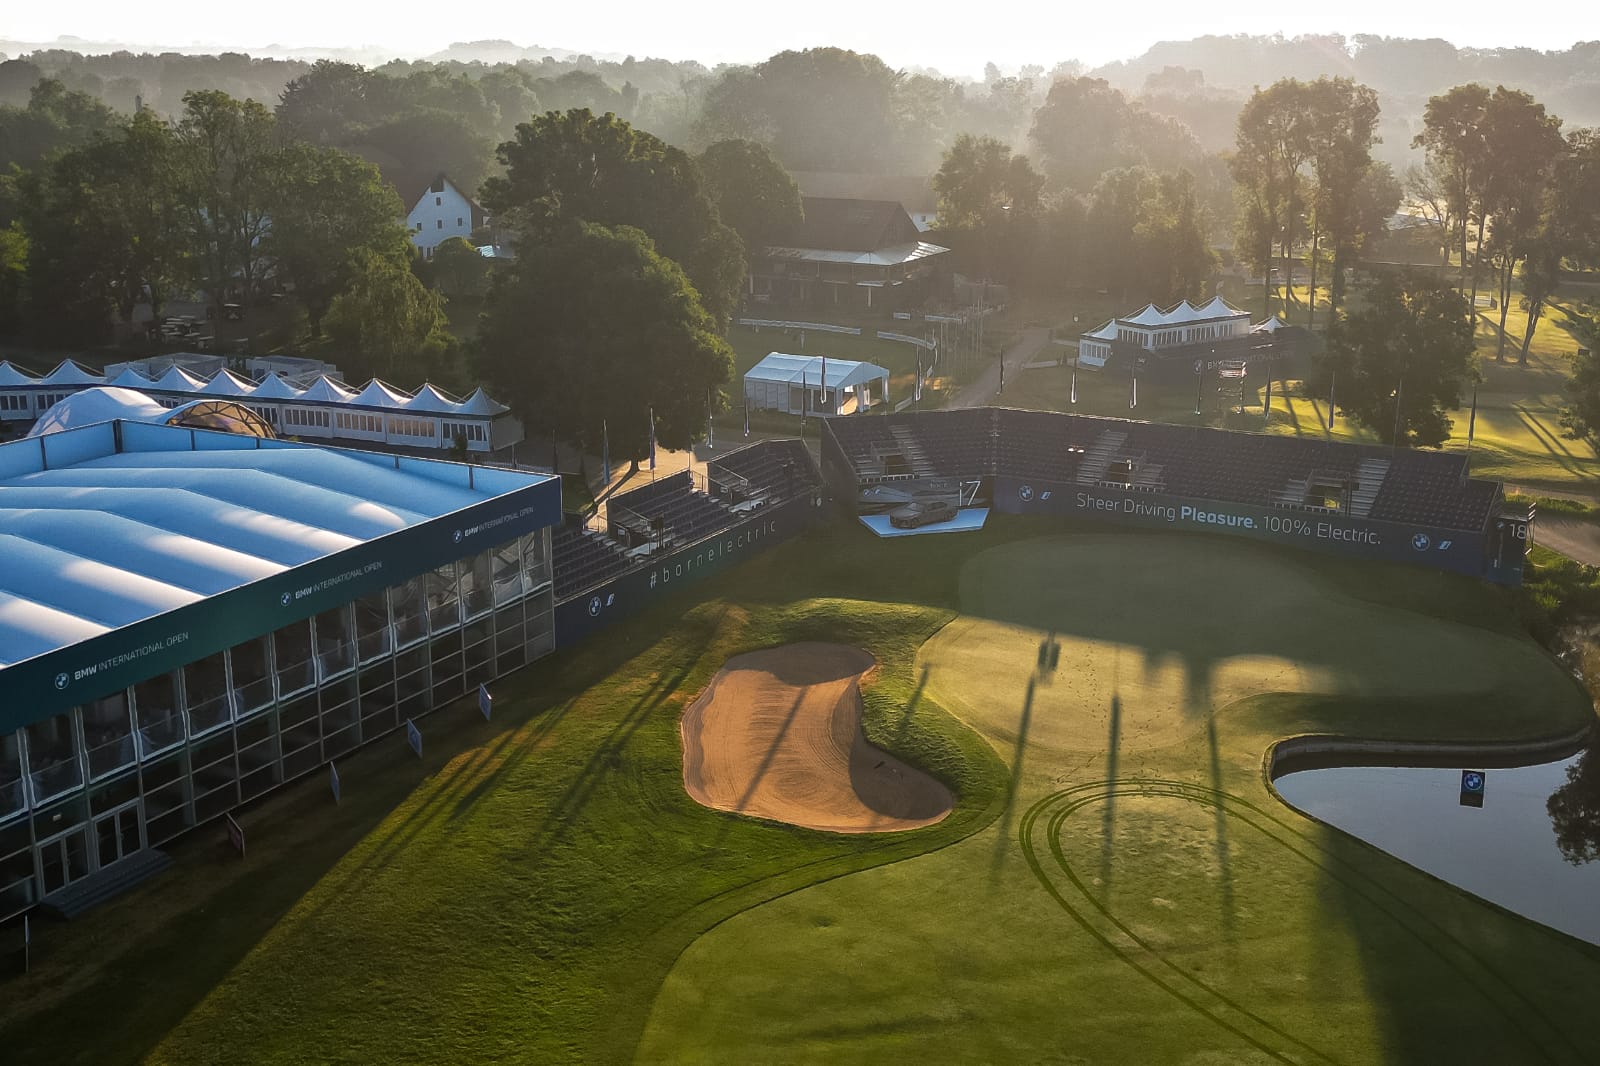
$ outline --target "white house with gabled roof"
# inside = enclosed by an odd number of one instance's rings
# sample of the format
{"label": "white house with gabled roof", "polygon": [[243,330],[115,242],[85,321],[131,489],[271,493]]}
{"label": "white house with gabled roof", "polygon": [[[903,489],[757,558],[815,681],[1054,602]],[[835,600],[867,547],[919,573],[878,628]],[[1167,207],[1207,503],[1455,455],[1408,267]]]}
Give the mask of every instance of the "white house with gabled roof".
{"label": "white house with gabled roof", "polygon": [[420,192],[408,195],[409,209],[406,220],[411,241],[426,259],[431,259],[438,245],[451,237],[470,239],[473,230],[487,223],[487,215],[477,203],[445,174],[440,173]]}

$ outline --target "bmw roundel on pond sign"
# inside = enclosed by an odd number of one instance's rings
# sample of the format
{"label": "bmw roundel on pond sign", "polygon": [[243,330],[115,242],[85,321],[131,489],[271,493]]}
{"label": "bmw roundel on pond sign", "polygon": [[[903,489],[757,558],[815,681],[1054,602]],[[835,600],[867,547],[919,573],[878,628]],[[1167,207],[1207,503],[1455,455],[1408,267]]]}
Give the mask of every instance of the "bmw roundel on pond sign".
{"label": "bmw roundel on pond sign", "polygon": [[1019,488],[1019,496],[1024,501],[1032,500],[1033,492],[1031,485],[1025,484]]}
{"label": "bmw roundel on pond sign", "polygon": [[1482,809],[1484,803],[1486,780],[1486,772],[1477,770],[1463,770],[1461,776],[1459,801],[1462,806]]}
{"label": "bmw roundel on pond sign", "polygon": [[597,595],[591,598],[588,608],[590,616],[597,616],[600,612],[602,608],[602,602],[600,597]]}
{"label": "bmw roundel on pond sign", "polygon": [[1419,532],[1413,535],[1411,542],[1414,549],[1420,552],[1428,550],[1431,544],[1431,540],[1427,534]]}

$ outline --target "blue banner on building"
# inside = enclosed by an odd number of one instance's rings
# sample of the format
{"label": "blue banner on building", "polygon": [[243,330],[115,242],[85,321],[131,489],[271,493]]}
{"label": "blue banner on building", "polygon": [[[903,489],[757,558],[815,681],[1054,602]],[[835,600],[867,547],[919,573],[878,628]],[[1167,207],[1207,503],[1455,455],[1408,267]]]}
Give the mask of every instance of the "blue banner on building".
{"label": "blue banner on building", "polygon": [[1489,576],[1483,534],[1407,525],[1329,512],[1221,502],[1109,487],[1049,482],[1002,476],[994,478],[994,508],[1005,513],[1068,515],[1098,519],[1117,524],[1191,532],[1221,533],[1351,557],[1411,563],[1474,576]]}

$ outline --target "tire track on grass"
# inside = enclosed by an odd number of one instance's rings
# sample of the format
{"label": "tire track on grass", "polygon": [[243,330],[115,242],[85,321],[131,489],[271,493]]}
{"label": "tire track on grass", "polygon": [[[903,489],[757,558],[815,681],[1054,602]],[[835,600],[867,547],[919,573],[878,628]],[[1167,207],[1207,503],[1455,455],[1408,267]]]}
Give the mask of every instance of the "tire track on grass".
{"label": "tire track on grass", "polygon": [[[1497,1009],[1505,1020],[1551,1063],[1566,1061],[1488,986],[1495,985],[1556,1036],[1553,1042],[1572,1055],[1571,1061],[1583,1061],[1584,1053],[1530,998],[1458,938],[1371,875],[1340,858],[1274,814],[1239,796],[1185,782],[1148,778],[1093,782],[1058,791],[1033,804],[1019,824],[1019,840],[1028,864],[1043,887],[1082,928],[1125,963],[1179,1001],[1280,1062],[1296,1061],[1270,1043],[1268,1033],[1331,1064],[1338,1060],[1292,1035],[1167,959],[1091,893],[1065,853],[1061,831],[1076,812],[1107,801],[1111,796],[1177,799],[1215,809],[1250,826],[1392,920]],[[1142,961],[1094,923],[1096,912],[1120,935],[1138,946],[1153,962]],[[1423,926],[1472,964],[1470,968],[1448,957],[1440,945],[1423,934]],[[1034,837],[1042,819],[1049,860],[1042,857]],[[1052,878],[1052,872],[1064,875],[1079,899],[1077,903]],[[1266,1031],[1253,1033],[1229,1016],[1230,1012]],[[1225,1007],[1225,1011],[1205,1001],[1206,996]]]}

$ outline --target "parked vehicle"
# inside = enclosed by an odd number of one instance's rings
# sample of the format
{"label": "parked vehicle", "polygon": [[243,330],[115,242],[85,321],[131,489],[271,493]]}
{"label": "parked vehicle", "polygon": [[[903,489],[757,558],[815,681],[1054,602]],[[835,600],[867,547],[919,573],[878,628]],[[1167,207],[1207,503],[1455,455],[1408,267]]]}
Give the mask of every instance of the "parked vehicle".
{"label": "parked vehicle", "polygon": [[946,501],[937,501],[914,502],[896,509],[890,513],[890,524],[896,528],[913,529],[926,525],[944,522],[954,519],[958,511],[956,506]]}

